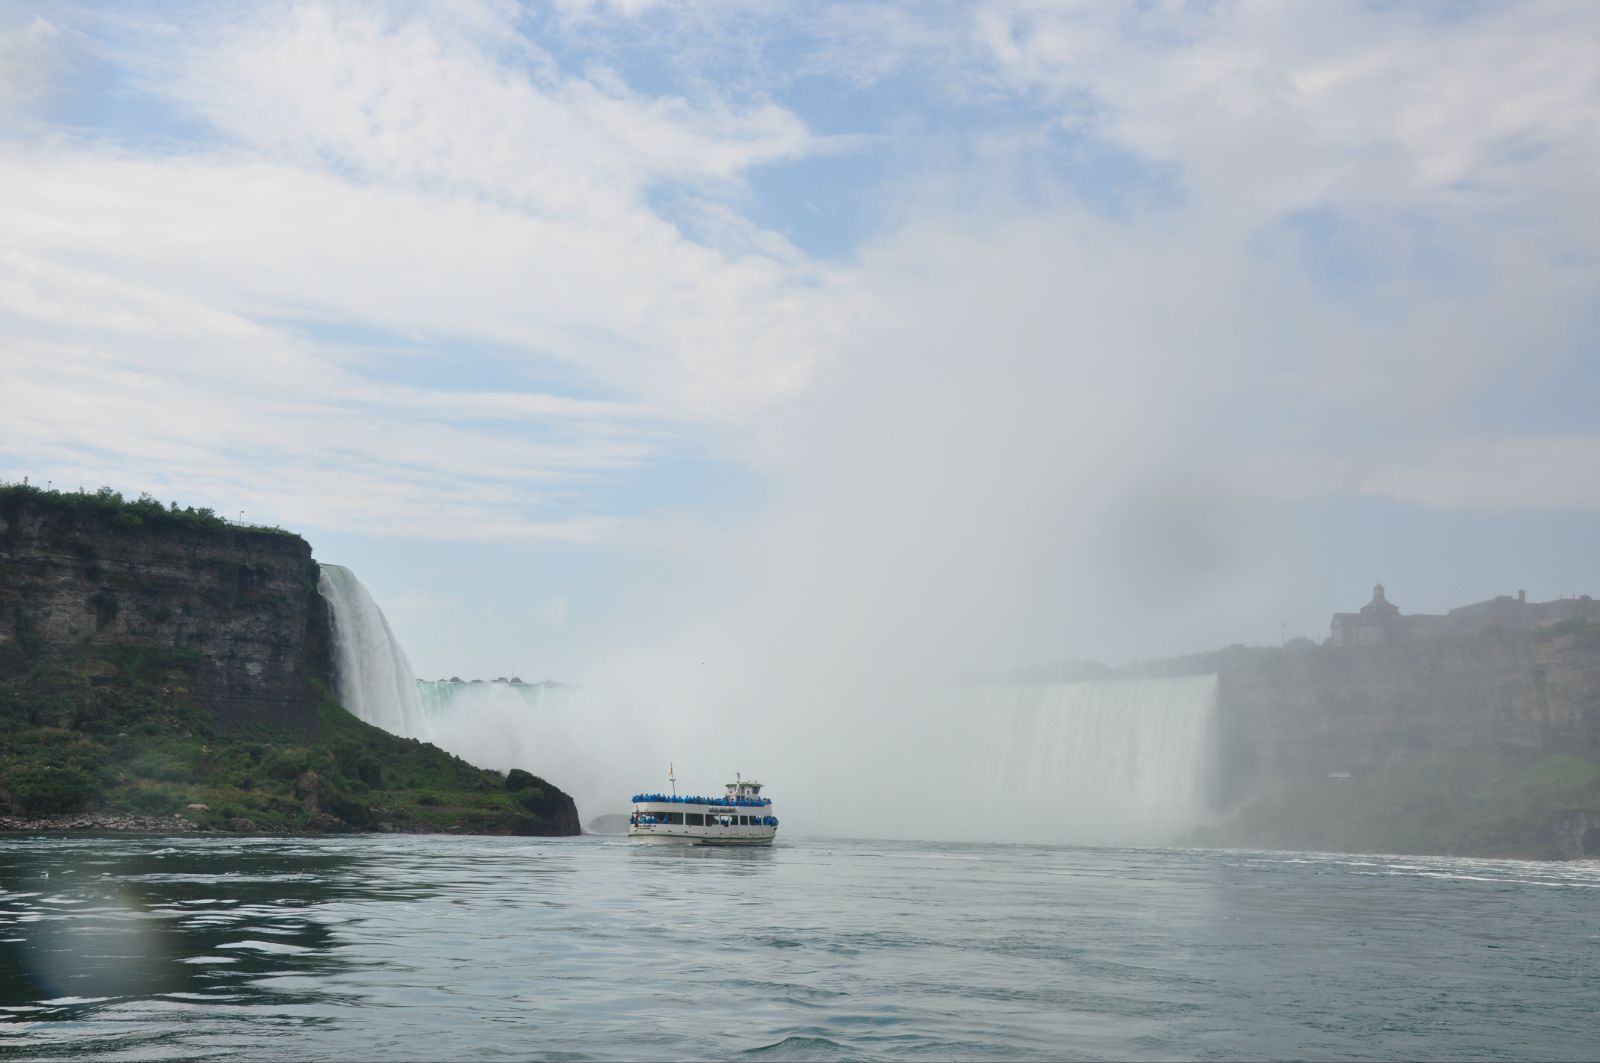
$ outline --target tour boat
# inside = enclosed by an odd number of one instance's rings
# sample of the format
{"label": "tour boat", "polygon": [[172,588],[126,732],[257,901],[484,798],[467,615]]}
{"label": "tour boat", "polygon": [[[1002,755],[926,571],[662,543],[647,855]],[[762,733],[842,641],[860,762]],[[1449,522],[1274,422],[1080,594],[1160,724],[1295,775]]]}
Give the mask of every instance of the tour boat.
{"label": "tour boat", "polygon": [[762,784],[736,775],[736,781],[726,786],[724,797],[681,796],[676,794],[675,777],[669,769],[669,779],[673,785],[671,794],[651,793],[633,795],[628,838],[649,842],[714,845],[771,845],[780,822],[772,812],[772,800],[760,796]]}

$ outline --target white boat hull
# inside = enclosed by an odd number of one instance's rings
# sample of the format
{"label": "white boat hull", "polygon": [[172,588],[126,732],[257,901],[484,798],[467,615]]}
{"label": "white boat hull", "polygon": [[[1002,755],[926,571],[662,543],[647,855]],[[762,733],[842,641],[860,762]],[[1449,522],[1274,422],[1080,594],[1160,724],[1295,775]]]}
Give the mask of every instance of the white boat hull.
{"label": "white boat hull", "polygon": [[741,846],[764,846],[771,845],[775,837],[776,831],[760,836],[709,835],[690,833],[668,833],[637,829],[630,830],[628,836],[631,840],[649,844],[682,845]]}

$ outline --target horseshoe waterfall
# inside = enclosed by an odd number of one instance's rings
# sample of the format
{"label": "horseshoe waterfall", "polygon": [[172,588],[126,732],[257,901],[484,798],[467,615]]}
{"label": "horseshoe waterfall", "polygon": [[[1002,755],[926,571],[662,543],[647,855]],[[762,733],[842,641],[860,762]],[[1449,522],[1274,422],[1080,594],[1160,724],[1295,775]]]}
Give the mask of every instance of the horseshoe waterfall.
{"label": "horseshoe waterfall", "polygon": [[1006,790],[1050,827],[1032,835],[1041,839],[1087,843],[1163,844],[1212,819],[1216,676],[1196,676],[995,687],[981,693],[979,714],[988,720],[986,775],[989,785]]}

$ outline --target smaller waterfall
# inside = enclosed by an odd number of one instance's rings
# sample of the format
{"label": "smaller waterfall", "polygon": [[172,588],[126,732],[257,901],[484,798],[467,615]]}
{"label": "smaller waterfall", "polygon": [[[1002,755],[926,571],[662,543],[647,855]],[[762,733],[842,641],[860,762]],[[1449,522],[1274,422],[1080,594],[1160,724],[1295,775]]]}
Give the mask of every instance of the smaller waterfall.
{"label": "smaller waterfall", "polygon": [[337,695],[342,704],[358,718],[404,738],[418,736],[424,719],[417,684],[405,653],[396,640],[383,613],[364,586],[347,567],[323,563],[320,567],[319,591],[329,604],[334,648]]}

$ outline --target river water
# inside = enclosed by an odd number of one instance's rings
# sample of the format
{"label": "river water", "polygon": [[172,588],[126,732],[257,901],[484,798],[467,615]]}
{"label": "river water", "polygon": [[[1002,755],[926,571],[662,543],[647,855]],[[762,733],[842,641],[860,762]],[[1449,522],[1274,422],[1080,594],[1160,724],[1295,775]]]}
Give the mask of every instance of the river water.
{"label": "river water", "polygon": [[785,839],[769,851],[643,848],[612,838],[132,836],[0,837],[0,1056],[129,1059],[1154,1058],[1595,1058],[1600,1041],[1600,867],[1479,860]]}

